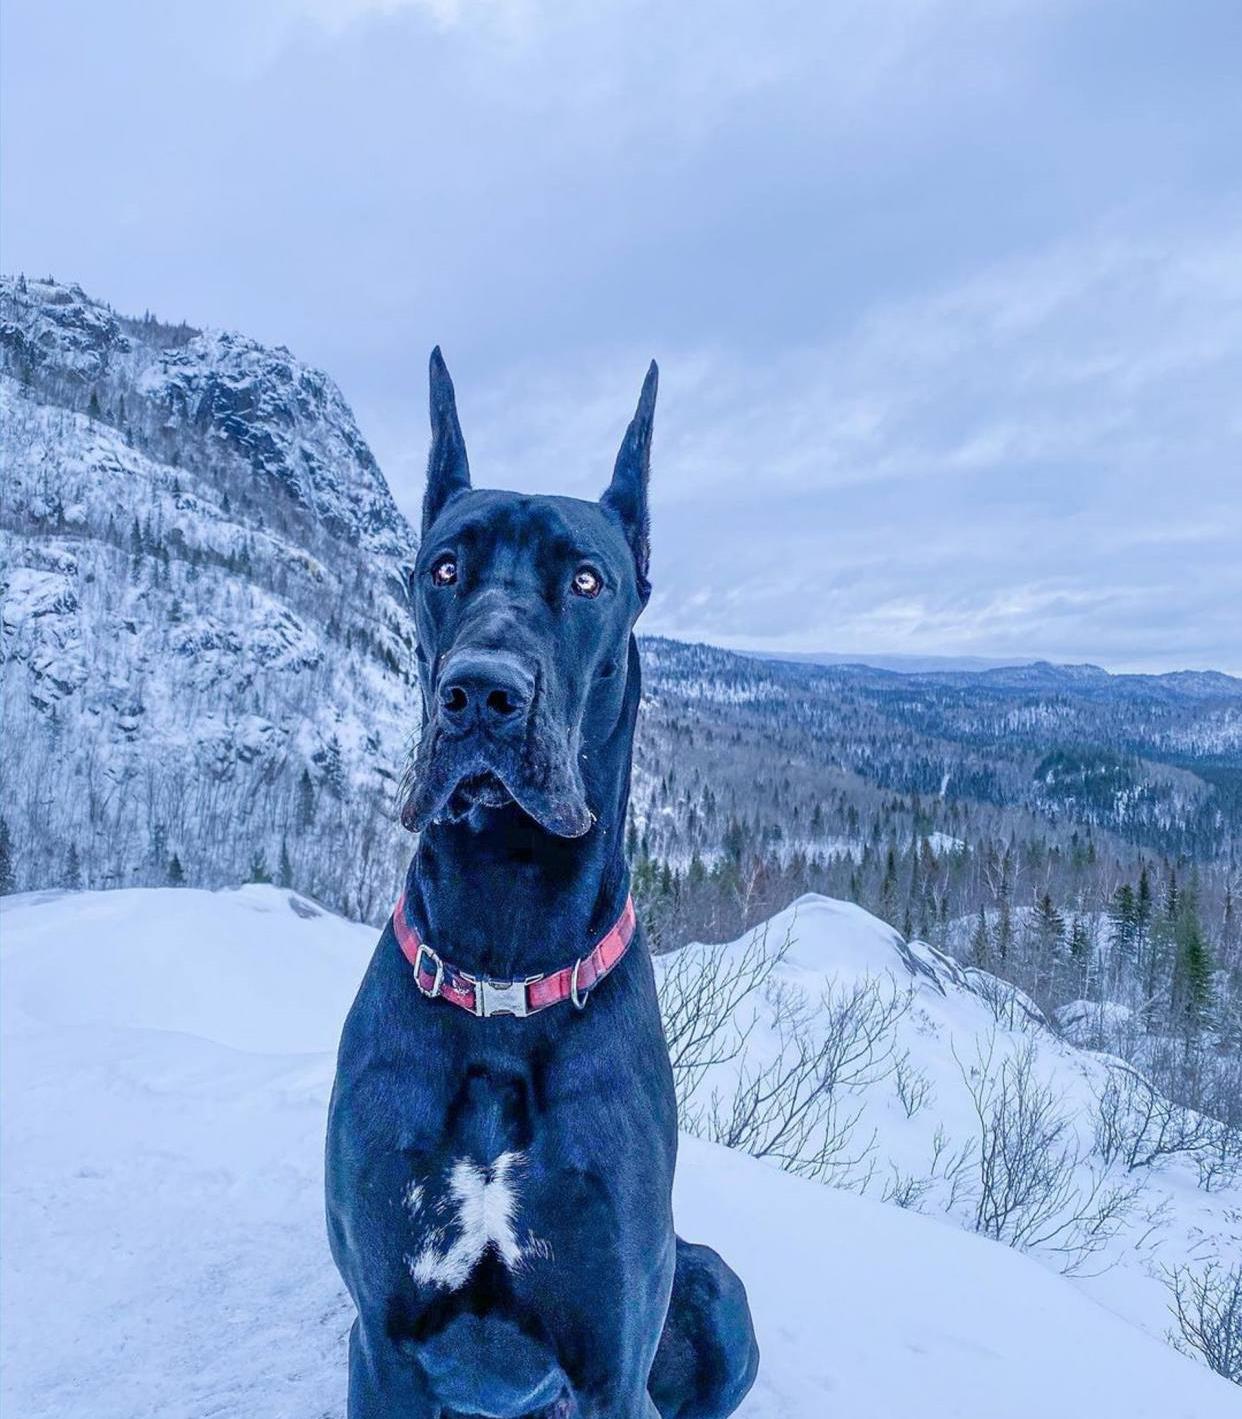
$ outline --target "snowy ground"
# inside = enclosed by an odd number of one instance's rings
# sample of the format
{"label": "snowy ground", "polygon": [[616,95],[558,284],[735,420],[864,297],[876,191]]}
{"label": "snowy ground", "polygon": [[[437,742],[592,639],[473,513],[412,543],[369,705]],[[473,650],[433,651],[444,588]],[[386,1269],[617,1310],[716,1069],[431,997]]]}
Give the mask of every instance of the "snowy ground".
{"label": "snowy ground", "polygon": [[[1176,1157],[1149,1171],[1106,1170],[1094,1152],[1095,1112],[1110,1070],[1106,1057],[1074,1047],[1031,1022],[1020,993],[982,972],[964,971],[950,958],[917,941],[905,947],[896,931],[854,904],[809,895],[772,919],[758,935],[725,948],[687,947],[689,958],[720,952],[725,964],[791,943],[771,982],[819,1009],[825,995],[838,1004],[859,987],[874,996],[905,996],[906,1002],[885,1048],[889,1054],[852,1089],[841,1090],[840,1119],[857,1117],[839,1156],[857,1161],[833,1171],[836,1183],[881,1198],[913,1183],[917,1210],[972,1228],[977,1194],[977,1120],[972,1092],[999,1076],[1003,1065],[1030,1051],[1033,1083],[1046,1090],[1067,1125],[1063,1146],[1079,1152],[1072,1191],[1049,1233],[1095,1186],[1136,1190],[1125,1224],[1097,1255],[1077,1259],[1075,1285],[1123,1317],[1163,1340],[1170,1330],[1166,1268],[1242,1255],[1242,1186],[1204,1192],[1192,1163]],[[692,1096],[691,1105],[730,1100],[739,1073],[755,1073],[780,1052],[768,1005],[752,996],[736,1012],[749,1031],[744,1058],[709,1071]],[[1071,1227],[1031,1253],[1052,1270],[1074,1269],[1076,1260],[1064,1251],[1076,1234]],[[926,1090],[921,1106],[909,1111],[899,1095],[893,1062],[903,1058],[908,1087],[920,1083]],[[955,1186],[945,1175],[945,1162],[965,1145],[968,1157]]]}
{"label": "snowy ground", "polygon": [[[336,1035],[374,934],[270,887],[232,892],[153,890],[8,899],[0,922],[4,1045],[4,1409],[20,1419],[224,1419],[336,1419],[343,1414],[343,1342],[351,1315],[327,1254],[321,1207],[321,1144]],[[755,1419],[893,1419],[912,1413],[944,1419],[1221,1418],[1239,1413],[1239,1392],[1036,1261],[935,1218],[796,1178],[707,1142],[685,1140],[676,1201],[679,1231],[720,1247],[748,1283],[764,1354],[760,1378],[743,1412]],[[813,930],[800,910],[808,952],[789,968],[821,973],[835,935],[847,970],[862,959],[860,924],[824,917]]]}

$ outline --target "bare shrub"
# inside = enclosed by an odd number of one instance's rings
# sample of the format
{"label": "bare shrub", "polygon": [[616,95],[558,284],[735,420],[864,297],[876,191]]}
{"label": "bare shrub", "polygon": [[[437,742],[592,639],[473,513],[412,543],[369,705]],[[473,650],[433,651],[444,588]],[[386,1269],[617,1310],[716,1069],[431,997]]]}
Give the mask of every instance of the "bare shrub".
{"label": "bare shrub", "polygon": [[779,947],[770,948],[766,929],[754,934],[746,949],[738,955],[724,945],[680,950],[665,957],[659,983],[660,1007],[680,1106],[689,1110],[692,1097],[708,1071],[741,1055],[757,1018],[754,1009],[743,1011],[749,1001],[753,1007],[792,943],[788,933]]}
{"label": "bare shrub", "polygon": [[896,1024],[908,1008],[911,996],[888,983],[866,980],[849,987],[831,988],[813,1005],[801,992],[769,983],[765,992],[779,1046],[773,1058],[760,1066],[743,1060],[731,1095],[713,1094],[709,1111],[694,1123],[712,1140],[775,1162],[785,1170],[814,1179],[865,1189],[871,1171],[860,1171],[874,1149],[874,1138],[856,1145],[854,1135],[864,1106],[855,1100],[863,1090],[885,1078],[894,1069]]}
{"label": "bare shrub", "polygon": [[1200,1357],[1214,1372],[1242,1386],[1242,1262],[1228,1268],[1213,1262],[1200,1273],[1183,1264],[1166,1271],[1166,1281],[1171,1294],[1170,1309],[1177,1323],[1177,1329],[1169,1332],[1169,1339],[1179,1350]]}
{"label": "bare shrub", "polygon": [[965,974],[971,989],[987,1006],[996,1025],[1007,1030],[1028,1030],[1043,1026],[1047,1023],[1043,1015],[1018,987],[996,976],[975,968],[968,968]]}
{"label": "bare shrub", "polygon": [[882,1200],[912,1210],[920,1210],[920,1203],[937,1186],[947,1187],[947,1194],[943,1201],[944,1211],[953,1212],[963,1189],[969,1185],[973,1147],[971,1139],[955,1147],[940,1126],[933,1139],[933,1154],[928,1172],[922,1175],[902,1173],[895,1165],[890,1164],[890,1176],[881,1194]]}
{"label": "bare shrub", "polygon": [[1218,1120],[1212,1120],[1212,1131],[1210,1141],[1194,1155],[1198,1176],[1199,1187],[1208,1192],[1231,1186],[1242,1176],[1242,1131]]}
{"label": "bare shrub", "polygon": [[[1095,1150],[1107,1167],[1117,1163],[1132,1171],[1152,1168],[1173,1157],[1183,1156],[1196,1161],[1201,1157],[1209,1159],[1230,1131],[1218,1122],[1170,1100],[1138,1072],[1127,1066],[1110,1066],[1107,1080],[1096,1101]],[[1226,1145],[1219,1155],[1219,1164],[1214,1174],[1209,1164],[1208,1175],[1219,1177],[1227,1167],[1230,1151]]]}
{"label": "bare shrub", "polygon": [[919,1205],[933,1185],[930,1177],[904,1173],[894,1165],[890,1164],[890,1176],[881,1193],[881,1201],[892,1203],[904,1209],[918,1211]]}
{"label": "bare shrub", "polygon": [[1138,1183],[1114,1184],[1107,1173],[1085,1166],[1069,1114],[1064,1113],[1054,1092],[1036,1080],[1034,1041],[996,1064],[996,1038],[993,1034],[971,1070],[957,1061],[974,1106],[979,1131],[976,1175],[972,1181],[975,1230],[1023,1251],[1039,1251],[1055,1257],[1064,1274],[1080,1274],[1120,1230],[1137,1202],[1142,1188]]}
{"label": "bare shrub", "polygon": [[934,1089],[928,1076],[912,1065],[908,1051],[904,1052],[894,1060],[894,1081],[897,1094],[908,1119],[912,1119],[928,1105],[934,1096]]}

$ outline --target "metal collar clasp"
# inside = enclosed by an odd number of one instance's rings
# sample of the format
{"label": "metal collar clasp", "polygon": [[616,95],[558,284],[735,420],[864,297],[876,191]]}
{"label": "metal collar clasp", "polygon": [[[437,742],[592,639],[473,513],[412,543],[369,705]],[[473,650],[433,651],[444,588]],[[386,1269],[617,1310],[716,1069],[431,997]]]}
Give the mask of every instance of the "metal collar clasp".
{"label": "metal collar clasp", "polygon": [[505,982],[484,978],[472,979],[475,998],[474,1015],[480,1019],[503,1014],[523,1018],[529,1014],[528,988],[530,984],[541,979],[541,974],[524,979]]}

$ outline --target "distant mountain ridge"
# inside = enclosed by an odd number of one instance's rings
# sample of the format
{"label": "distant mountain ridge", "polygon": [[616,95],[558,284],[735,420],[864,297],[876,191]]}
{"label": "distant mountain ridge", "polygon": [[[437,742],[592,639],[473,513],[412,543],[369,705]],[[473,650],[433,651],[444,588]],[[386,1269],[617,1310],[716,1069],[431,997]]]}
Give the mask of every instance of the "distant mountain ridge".
{"label": "distant mountain ridge", "polygon": [[1032,663],[1036,657],[994,657],[963,655],[959,656],[933,654],[921,655],[909,653],[858,653],[775,651],[741,648],[736,653],[764,660],[778,660],[800,664],[814,664],[829,667],[861,666],[903,673],[934,673],[946,671],[978,671]]}
{"label": "distant mountain ridge", "polygon": [[[904,673],[859,665],[830,666],[751,655],[653,637],[642,640],[647,696],[634,802],[651,856],[686,866],[696,854],[708,861],[739,823],[750,841],[775,844],[785,856],[860,852],[864,842],[940,833],[947,841],[976,835],[1047,834],[1067,842],[1075,831],[1105,831],[1120,844],[1202,861],[1235,859],[1242,821],[1242,680],[1222,674],[1111,675],[1097,667],[1060,667],[1039,663],[974,672]],[[848,895],[848,881],[828,888]]]}
{"label": "distant mountain ridge", "polygon": [[1111,672],[1092,663],[1058,663],[1041,660],[989,661],[984,658],[966,658],[875,655],[860,657],[819,653],[791,654],[775,652],[741,651],[742,655],[762,660],[813,666],[865,676],[873,672],[933,683],[969,682],[1008,689],[1066,690],[1080,692],[1096,689],[1142,694],[1167,692],[1192,698],[1228,697],[1242,699],[1242,678],[1218,671],[1185,670],[1154,673]]}

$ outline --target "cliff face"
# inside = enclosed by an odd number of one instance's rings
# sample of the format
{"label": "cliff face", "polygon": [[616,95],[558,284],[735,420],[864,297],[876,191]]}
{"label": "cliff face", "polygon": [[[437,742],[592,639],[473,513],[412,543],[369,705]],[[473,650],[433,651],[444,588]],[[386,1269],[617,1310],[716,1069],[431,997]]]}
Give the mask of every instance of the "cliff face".
{"label": "cliff face", "polygon": [[0,556],[3,573],[3,710],[8,744],[4,808],[18,888],[77,884],[104,886],[177,880],[213,886],[271,874],[358,916],[383,916],[409,845],[393,821],[392,797],[417,720],[412,627],[403,596],[401,564],[417,545],[339,391],[324,374],[244,337],[120,317],[75,286],[7,279],[0,286],[0,412],[5,460]]}

